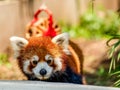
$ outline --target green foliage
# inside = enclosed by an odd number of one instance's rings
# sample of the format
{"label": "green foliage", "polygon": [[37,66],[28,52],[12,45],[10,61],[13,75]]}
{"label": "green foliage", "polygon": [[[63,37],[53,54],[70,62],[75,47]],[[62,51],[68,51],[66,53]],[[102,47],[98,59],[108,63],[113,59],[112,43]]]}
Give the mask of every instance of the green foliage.
{"label": "green foliage", "polygon": [[[118,69],[118,68],[114,71],[115,72],[111,74],[111,76],[115,76],[117,80],[116,81],[114,84],[114,86],[119,87],[120,87],[120,69]],[[118,67],[120,68],[120,66]]]}
{"label": "green foliage", "polygon": [[66,24],[62,23],[62,28],[63,32],[69,32],[72,38],[73,37],[82,37],[92,39],[96,39],[110,37],[112,35],[117,34],[115,33],[120,33],[120,19],[119,19],[117,14],[111,11],[109,11],[105,13],[103,14],[105,14],[104,17],[100,17],[100,16],[94,13],[92,13],[88,11],[89,12],[87,12],[84,14],[80,16],[79,23],[76,25],[64,25]]}
{"label": "green foliage", "polygon": [[116,35],[114,36],[108,40],[107,45],[110,46],[109,43],[110,41],[115,40],[117,41],[115,43],[111,45],[111,47],[109,51],[109,57],[111,60],[109,71],[109,72],[111,75],[116,77],[117,79],[117,80],[114,84],[115,86],[120,87],[120,63],[119,65],[120,59],[120,35]]}
{"label": "green foliage", "polygon": [[[96,73],[97,78],[96,79],[95,85],[96,83],[96,85],[105,86],[111,85],[112,80],[110,76],[108,73],[109,72],[105,72],[109,70],[107,70],[102,66],[100,67],[99,67]],[[110,78],[111,80],[109,80]],[[109,85],[107,85],[107,84],[108,84]]]}
{"label": "green foliage", "polygon": [[[108,39],[108,44],[111,40],[116,39],[118,40],[111,46],[109,56],[111,58],[111,62],[109,70],[109,72],[112,76],[111,77],[115,76],[117,77],[113,79],[116,80],[115,85],[116,86],[120,86],[120,68],[120,64],[117,65],[117,64],[120,59],[120,50],[117,55],[118,56],[115,56],[115,52],[117,51],[120,44],[120,19],[118,14],[112,11],[106,11],[106,14],[105,11],[103,16],[101,16],[95,13],[92,13],[88,11],[84,14],[80,16],[79,23],[76,25],[67,25],[63,23],[61,23],[61,25],[63,32],[69,32],[70,36],[73,37],[81,37],[89,39],[93,39],[110,38],[112,35],[112,37],[109,41]],[[107,75],[108,77],[109,75],[105,73],[104,74],[104,70],[102,67],[97,73],[98,75],[96,76],[100,76],[100,80],[98,80],[103,82]],[[97,85],[101,83],[102,82],[96,82],[98,83]],[[104,79],[101,78],[105,77]],[[119,68],[115,68],[118,67],[119,67]]]}
{"label": "green foliage", "polygon": [[8,62],[8,58],[7,54],[5,54],[1,53],[0,56],[0,65],[3,64],[7,64]]}
{"label": "green foliage", "polygon": [[102,67],[99,67],[97,71],[93,74],[91,75],[87,75],[86,78],[87,82],[91,84],[91,85],[104,86],[112,86],[113,82],[114,82],[115,78],[110,76],[107,71],[109,70],[103,67],[105,66],[100,66]]}

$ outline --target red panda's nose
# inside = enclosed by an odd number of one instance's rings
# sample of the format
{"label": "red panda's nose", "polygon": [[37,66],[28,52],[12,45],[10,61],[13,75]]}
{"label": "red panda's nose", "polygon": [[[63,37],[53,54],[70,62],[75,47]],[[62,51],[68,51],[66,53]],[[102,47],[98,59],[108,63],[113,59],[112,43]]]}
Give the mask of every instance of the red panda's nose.
{"label": "red panda's nose", "polygon": [[44,69],[41,69],[39,73],[43,76],[48,72],[43,68]]}

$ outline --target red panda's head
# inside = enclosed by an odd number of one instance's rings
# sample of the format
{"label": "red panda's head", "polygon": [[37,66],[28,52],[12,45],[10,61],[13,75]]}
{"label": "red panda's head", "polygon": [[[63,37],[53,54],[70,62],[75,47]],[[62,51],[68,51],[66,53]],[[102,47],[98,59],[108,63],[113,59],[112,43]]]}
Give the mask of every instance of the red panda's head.
{"label": "red panda's head", "polygon": [[18,60],[19,65],[23,72],[24,73],[28,75],[31,75],[36,78],[41,80],[45,80],[50,78],[52,74],[58,71],[64,71],[66,64],[65,66],[67,55],[70,54],[68,49],[69,37],[67,33],[63,33],[63,34],[58,35],[52,39],[49,37],[43,37],[45,36],[39,37],[31,37],[29,40],[29,41],[25,39],[20,37],[16,37],[14,36],[10,38],[11,44],[15,54],[15,56]]}

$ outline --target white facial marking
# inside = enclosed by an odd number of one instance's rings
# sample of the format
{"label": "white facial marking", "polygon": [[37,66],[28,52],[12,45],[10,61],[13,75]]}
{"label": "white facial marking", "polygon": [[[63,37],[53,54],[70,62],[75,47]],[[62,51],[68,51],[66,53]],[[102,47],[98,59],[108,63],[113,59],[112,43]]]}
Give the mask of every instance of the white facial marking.
{"label": "white facial marking", "polygon": [[31,61],[27,60],[23,62],[23,71],[28,74],[29,74],[33,73],[29,71],[28,68],[30,64],[30,62]]}
{"label": "white facial marking", "polygon": [[38,61],[39,59],[40,58],[36,55],[35,55],[30,59],[33,61]]}
{"label": "white facial marking", "polygon": [[57,57],[58,58],[54,58],[54,64],[57,65],[55,70],[54,71],[54,72],[59,71],[62,69],[62,65],[61,58]]}
{"label": "white facial marking", "polygon": [[[47,79],[51,76],[53,69],[53,67],[51,67],[45,62],[39,62],[35,68],[32,69],[34,70],[32,70],[36,77],[40,79]],[[48,72],[43,76],[39,74],[41,73],[39,73],[41,69],[44,69]]]}
{"label": "white facial marking", "polygon": [[54,71],[54,72],[59,71],[63,68],[62,67],[61,58],[58,57],[53,59],[51,55],[47,54],[45,57],[46,62],[48,60],[54,60],[54,65],[55,63],[56,67]]}
{"label": "white facial marking", "polygon": [[53,57],[51,55],[47,54],[45,57],[46,62],[48,60],[53,60]]}

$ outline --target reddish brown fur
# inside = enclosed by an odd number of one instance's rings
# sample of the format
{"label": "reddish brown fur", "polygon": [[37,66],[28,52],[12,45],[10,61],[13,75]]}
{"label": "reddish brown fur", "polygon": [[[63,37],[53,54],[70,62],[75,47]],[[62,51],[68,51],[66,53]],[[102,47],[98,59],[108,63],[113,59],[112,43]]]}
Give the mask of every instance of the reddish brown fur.
{"label": "reddish brown fur", "polygon": [[[68,61],[67,59],[67,64],[69,64],[69,65],[73,70],[75,73],[80,74],[82,75],[83,73],[83,55],[81,50],[74,42],[70,41],[69,48],[70,51],[72,55],[69,55],[66,57],[70,59]],[[41,30],[46,30],[48,27],[49,26],[45,24],[48,24],[44,22],[47,22],[45,21],[49,22],[46,20],[48,19],[42,18],[44,19],[40,18],[42,19],[38,20],[39,23],[37,25],[29,26],[28,24],[27,28],[26,37],[28,40],[30,37],[37,37],[38,37],[37,32],[39,32],[39,35],[43,36],[43,31]],[[56,27],[54,27],[57,33],[58,34],[62,33],[61,32],[61,29],[58,27],[55,28]],[[30,28],[33,32],[31,34],[31,36],[30,36],[30,34],[28,31]],[[29,36],[29,38],[28,36],[27,38],[27,33]],[[48,43],[47,41],[46,43]],[[37,28],[38,27],[40,28]]]}
{"label": "reddish brown fur", "polygon": [[[64,64],[68,63],[66,64],[71,67],[75,73],[79,74],[81,73],[82,75],[82,67],[83,57],[80,50],[78,48],[77,46],[73,48],[71,46],[74,45],[74,43],[72,42],[69,43],[72,45],[70,46],[69,47],[70,50],[72,55],[67,56],[64,52],[63,54],[62,48],[59,46],[51,42],[51,38],[47,37],[39,37],[41,38],[35,37],[33,37],[29,39],[29,42],[27,46],[22,50],[21,49],[21,53],[18,59],[19,59],[19,64],[22,69],[22,63],[23,61],[21,60],[25,60],[30,58],[31,57],[33,56],[31,55],[38,55],[41,61],[40,62],[43,60],[44,62],[44,60],[43,56],[44,58],[46,54],[50,54],[55,57],[60,56],[62,58],[63,58],[64,61],[62,61],[63,69],[64,70],[66,65]],[[32,68],[34,67],[36,67],[31,64],[28,69],[31,71]],[[74,51],[74,49],[78,51],[79,50],[79,54],[75,54],[77,53]],[[56,66],[53,64],[51,65],[55,68]]]}
{"label": "reddish brown fur", "polygon": [[[22,64],[23,60],[31,59],[29,58],[33,56],[31,55],[35,55],[39,56],[40,60],[39,62],[45,61],[45,58],[44,58],[46,54],[50,54],[54,57],[58,57],[58,56],[62,58],[63,58],[62,64],[63,66],[62,65],[62,70],[66,69],[65,68],[65,65],[67,57],[63,52],[61,47],[51,42],[51,38],[47,37],[39,37],[41,38],[35,37],[33,37],[29,39],[29,42],[27,46],[21,50],[20,56],[18,58],[19,62],[19,66],[20,66],[22,70],[23,62]],[[32,65],[32,62],[28,69],[30,71],[32,71],[30,70],[36,66]],[[51,66],[55,68],[57,66],[53,63]]]}
{"label": "reddish brown fur", "polygon": [[[78,45],[73,42],[71,40],[69,44],[69,49],[72,55],[70,56],[73,58],[71,63],[70,64],[70,65],[74,70],[76,73],[80,73],[82,76],[83,72],[83,58],[84,60],[83,55],[81,49],[77,46]],[[74,66],[73,64],[74,62]]]}

